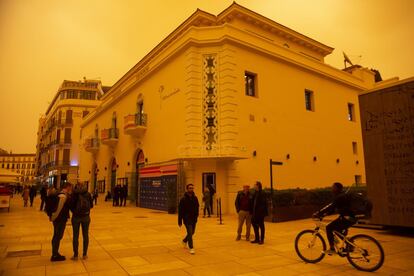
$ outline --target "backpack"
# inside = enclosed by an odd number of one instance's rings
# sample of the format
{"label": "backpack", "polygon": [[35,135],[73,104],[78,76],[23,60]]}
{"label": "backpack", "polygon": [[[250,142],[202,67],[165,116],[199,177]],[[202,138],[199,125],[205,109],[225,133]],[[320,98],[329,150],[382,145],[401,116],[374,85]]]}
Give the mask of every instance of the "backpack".
{"label": "backpack", "polygon": [[75,207],[74,213],[79,216],[84,216],[90,214],[91,204],[89,193],[79,193],[78,196]]}
{"label": "backpack", "polygon": [[371,201],[360,193],[352,193],[350,196],[350,211],[355,215],[362,215],[366,218],[370,218],[373,207],[373,205]]}
{"label": "backpack", "polygon": [[58,207],[59,199],[58,195],[62,193],[58,193],[54,192],[56,193],[52,193],[46,196],[45,201],[45,211],[48,216],[51,217],[54,212],[56,212],[56,211]]}

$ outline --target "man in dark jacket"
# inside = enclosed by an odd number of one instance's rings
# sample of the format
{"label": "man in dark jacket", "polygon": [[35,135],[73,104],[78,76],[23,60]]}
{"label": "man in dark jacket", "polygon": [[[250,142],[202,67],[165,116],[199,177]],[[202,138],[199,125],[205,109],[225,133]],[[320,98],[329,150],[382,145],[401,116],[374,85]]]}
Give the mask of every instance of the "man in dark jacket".
{"label": "man in dark jacket", "polygon": [[236,198],[235,203],[236,210],[238,214],[238,227],[236,241],[238,241],[241,239],[241,235],[244,222],[246,222],[246,241],[250,241],[251,216],[250,212],[252,211],[252,199],[250,193],[250,186],[248,185],[244,185],[243,187],[243,191],[239,191]]}
{"label": "man in dark jacket", "polygon": [[356,219],[353,213],[350,208],[351,207],[352,195],[348,193],[343,192],[343,186],[340,182],[335,182],[332,186],[332,191],[334,195],[334,201],[317,212],[312,216],[317,217],[322,217],[326,215],[333,214],[336,210],[339,214],[339,217],[330,223],[326,227],[326,233],[330,248],[325,253],[329,255],[335,254],[334,241],[333,231],[343,232],[356,223]]}
{"label": "man in dark jacket", "polygon": [[199,213],[199,203],[197,198],[194,193],[194,184],[187,184],[186,189],[187,191],[181,199],[179,204],[178,217],[178,224],[181,228],[183,221],[187,231],[187,235],[182,241],[184,245],[188,244],[190,251],[190,255],[195,253],[193,246],[193,239],[192,237],[194,234]]}
{"label": "man in dark jacket", "polygon": [[69,215],[70,199],[69,197],[72,189],[72,184],[68,182],[64,182],[62,185],[62,189],[58,196],[58,203],[57,210],[51,214],[53,215],[49,219],[53,222],[54,232],[52,240],[52,255],[51,260],[52,262],[59,261],[63,261],[67,258],[59,254],[59,249],[60,241],[63,237],[66,225],[67,220],[69,219]]}
{"label": "man in dark jacket", "polygon": [[43,185],[42,186],[42,187],[40,191],[41,203],[40,207],[40,211],[43,211],[44,205],[45,207],[45,202],[47,195],[47,185],[45,184]]}
{"label": "man in dark jacket", "polygon": [[37,193],[37,189],[35,185],[32,185],[30,188],[29,196],[30,198],[30,205],[32,208],[34,199],[35,198]]}
{"label": "man in dark jacket", "polygon": [[93,200],[91,194],[87,190],[86,185],[79,184],[75,186],[73,194],[72,193],[70,208],[72,212],[72,216],[73,240],[73,250],[74,254],[71,260],[77,260],[78,258],[79,234],[80,226],[82,227],[83,247],[83,259],[87,259],[87,253],[89,241],[89,236],[88,234],[90,222],[90,209],[93,208]]}
{"label": "man in dark jacket", "polygon": [[[255,187],[255,193],[253,198],[252,215],[252,219],[251,219],[255,234],[255,240],[250,243],[255,243],[262,244],[264,243],[265,231],[264,219],[268,214],[266,195],[262,190],[262,186],[261,182],[257,181]],[[259,229],[260,228],[261,235],[259,238]]]}

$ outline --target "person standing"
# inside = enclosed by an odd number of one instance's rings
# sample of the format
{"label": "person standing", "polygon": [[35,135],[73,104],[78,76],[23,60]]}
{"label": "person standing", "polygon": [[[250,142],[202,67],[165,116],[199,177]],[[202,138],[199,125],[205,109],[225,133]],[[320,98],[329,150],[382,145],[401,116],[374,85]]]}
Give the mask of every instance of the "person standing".
{"label": "person standing", "polygon": [[[66,225],[67,220],[69,219],[70,195],[72,188],[72,184],[68,182],[64,182],[62,185],[62,191],[57,195],[58,199],[58,203],[56,211],[51,214],[50,220],[53,222],[54,232],[52,240],[52,252],[51,261],[54,262],[59,261],[63,261],[67,258],[59,254],[59,250],[60,242],[63,237]],[[49,192],[53,193],[53,189]]]}
{"label": "person standing", "polygon": [[207,187],[210,193],[210,202],[211,214],[215,213],[214,212],[213,207],[214,195],[216,192],[216,191],[210,182],[209,184],[208,182]]}
{"label": "person standing", "polygon": [[90,209],[93,208],[93,200],[91,194],[87,190],[86,186],[82,184],[78,184],[75,188],[71,198],[70,209],[72,212],[72,219],[71,219],[73,231],[73,250],[74,254],[72,260],[78,260],[79,234],[80,227],[82,228],[83,246],[83,260],[87,259],[87,254],[89,242],[89,236],[90,214]]}
{"label": "person standing", "polygon": [[30,198],[30,207],[33,207],[33,203],[35,196],[36,198],[37,190],[35,184],[34,186],[33,184],[30,188],[29,196]]}
{"label": "person standing", "polygon": [[243,187],[243,191],[239,191],[236,197],[235,204],[236,210],[238,214],[238,225],[236,241],[238,241],[241,239],[241,235],[244,222],[245,224],[246,222],[246,241],[249,241],[250,239],[251,220],[251,216],[250,212],[252,211],[252,200],[250,192],[250,186],[248,185],[244,185]]}
{"label": "person standing", "polygon": [[43,186],[42,184],[42,187],[40,191],[41,203],[40,207],[40,211],[43,211],[45,205],[45,201],[47,196],[47,187],[45,183]]}
{"label": "person standing", "polygon": [[29,187],[25,185],[23,189],[22,196],[22,197],[24,201],[24,207],[27,207],[28,205],[28,203],[30,191]]}
{"label": "person standing", "polygon": [[126,206],[126,204],[128,193],[128,187],[125,183],[122,187],[121,193],[122,193],[123,202],[121,200],[121,207],[122,205],[123,204],[123,206]]}
{"label": "person standing", "polygon": [[195,232],[196,225],[199,213],[199,203],[197,198],[194,192],[194,184],[187,184],[186,188],[186,192],[179,202],[178,219],[178,224],[180,228],[184,222],[187,233],[186,237],[182,241],[184,245],[188,245],[189,250],[191,255],[196,253],[193,247],[193,236]]}
{"label": "person standing", "polygon": [[211,199],[210,192],[208,188],[205,188],[203,195],[203,201],[204,205],[203,212],[203,217],[207,216],[206,215],[206,211],[207,209],[208,217],[211,217],[211,205],[210,207]]}
{"label": "person standing", "polygon": [[[257,181],[255,187],[255,193],[253,198],[252,215],[251,219],[255,234],[255,240],[250,243],[255,243],[262,244],[264,243],[265,231],[264,219],[268,214],[266,196],[262,189],[262,185],[261,182]],[[260,229],[260,235],[259,237],[259,227]]]}
{"label": "person standing", "polygon": [[98,191],[98,187],[97,189],[96,187],[93,193],[93,199],[96,206],[97,204],[97,200],[99,195]]}

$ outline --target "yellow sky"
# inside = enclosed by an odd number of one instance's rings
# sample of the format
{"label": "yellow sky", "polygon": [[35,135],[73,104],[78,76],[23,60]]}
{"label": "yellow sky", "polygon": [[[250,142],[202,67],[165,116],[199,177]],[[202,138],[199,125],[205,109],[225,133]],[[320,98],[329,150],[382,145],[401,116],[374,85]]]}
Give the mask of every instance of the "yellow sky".
{"label": "yellow sky", "polygon": [[[0,0],[0,147],[17,153],[35,152],[36,134],[39,115],[45,112],[63,79],[80,80],[85,76],[89,78],[100,78],[104,85],[112,85],[155,46],[198,8],[217,15],[233,2],[229,0],[30,0]],[[239,0],[238,3],[277,22],[328,45],[335,48],[334,53],[326,58],[326,62],[338,68],[343,68],[342,50],[346,52],[353,61],[367,67],[379,69],[384,79],[399,75],[401,79],[414,76],[414,1],[407,0]]]}

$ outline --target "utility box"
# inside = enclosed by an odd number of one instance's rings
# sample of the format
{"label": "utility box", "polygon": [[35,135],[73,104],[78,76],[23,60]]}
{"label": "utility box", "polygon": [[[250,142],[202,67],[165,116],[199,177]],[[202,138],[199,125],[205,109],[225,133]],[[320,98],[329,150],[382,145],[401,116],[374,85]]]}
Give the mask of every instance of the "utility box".
{"label": "utility box", "polygon": [[364,149],[368,195],[374,206],[371,223],[375,224],[397,226],[414,227],[414,77],[377,88],[359,96],[359,101],[361,113],[361,119]]}

